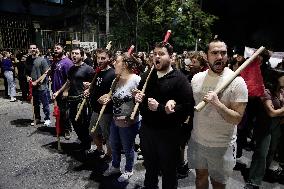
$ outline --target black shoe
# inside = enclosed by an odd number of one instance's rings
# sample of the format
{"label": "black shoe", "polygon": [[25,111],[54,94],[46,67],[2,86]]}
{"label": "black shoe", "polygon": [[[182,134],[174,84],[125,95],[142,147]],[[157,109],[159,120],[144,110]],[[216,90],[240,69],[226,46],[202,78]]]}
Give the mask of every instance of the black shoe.
{"label": "black shoe", "polygon": [[66,130],[64,134],[64,138],[67,140],[70,140],[71,136],[70,131],[68,130]]}
{"label": "black shoe", "polygon": [[247,183],[244,187],[244,189],[259,189],[259,186],[251,184],[252,183]]}
{"label": "black shoe", "polygon": [[110,155],[104,154],[105,155],[101,155],[100,157],[102,161],[106,163],[110,163],[112,161],[112,157]]}
{"label": "black shoe", "polygon": [[90,156],[100,156],[104,155],[104,152],[96,149],[94,150],[95,149],[91,149],[87,150],[87,155]]}
{"label": "black shoe", "polygon": [[278,182],[280,184],[284,184],[284,171],[282,168],[282,170],[279,177]]}
{"label": "black shoe", "polygon": [[255,147],[255,143],[256,142],[252,141],[248,143],[247,146],[246,146],[243,148],[247,151],[254,151]]}
{"label": "black shoe", "polygon": [[279,169],[272,171],[274,170],[267,169],[264,176],[263,180],[271,183],[274,183],[279,181],[280,177],[282,171]]}
{"label": "black shoe", "polygon": [[182,179],[188,177],[189,172],[188,163],[184,163],[184,164],[178,167],[177,170],[177,177],[178,179]]}

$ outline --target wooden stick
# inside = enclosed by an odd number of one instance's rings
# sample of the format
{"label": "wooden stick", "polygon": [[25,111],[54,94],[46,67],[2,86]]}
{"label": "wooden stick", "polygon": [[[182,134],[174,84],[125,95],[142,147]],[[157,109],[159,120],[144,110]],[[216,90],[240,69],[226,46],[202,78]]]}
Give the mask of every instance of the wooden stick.
{"label": "wooden stick", "polygon": [[81,102],[83,103],[81,103],[75,118],[75,121],[77,121],[79,117],[86,102],[86,98],[84,97],[83,101]]}
{"label": "wooden stick", "polygon": [[[266,47],[261,46],[255,53],[240,66],[232,75],[217,88],[213,91],[217,94],[221,91],[225,89],[240,73],[243,70],[261,53],[265,48]],[[205,101],[201,101],[198,105],[194,107],[196,111],[200,111],[205,107],[207,103]]]}
{"label": "wooden stick", "polygon": [[51,69],[52,68],[48,68],[44,73],[44,74],[39,77],[39,83],[41,84],[44,80],[48,74]]}
{"label": "wooden stick", "polygon": [[[108,104],[104,104],[101,109],[95,125],[91,130],[91,133],[94,133],[96,129],[103,114],[107,105]],[[116,85],[119,80],[119,77],[121,76],[117,76],[113,81],[109,92],[108,95],[109,96],[111,96],[115,87],[116,87]]]}
{"label": "wooden stick", "polygon": [[[145,93],[145,92],[147,85],[148,82],[152,72],[153,71],[155,66],[153,64],[151,68],[151,69],[148,75],[144,84],[141,92],[144,93]],[[138,109],[140,103],[138,102],[136,102],[136,103],[131,114],[130,119],[133,120],[134,120],[134,118]]]}
{"label": "wooden stick", "polygon": [[32,95],[31,100],[31,102],[33,114],[33,118],[34,126],[36,126],[36,122],[35,113],[34,103],[34,99]]}
{"label": "wooden stick", "polygon": [[58,151],[62,151],[60,140],[60,136],[57,136],[57,147]]}
{"label": "wooden stick", "polygon": [[112,43],[111,45],[112,41],[109,41],[109,42],[106,47],[107,50],[109,51],[111,49]]}

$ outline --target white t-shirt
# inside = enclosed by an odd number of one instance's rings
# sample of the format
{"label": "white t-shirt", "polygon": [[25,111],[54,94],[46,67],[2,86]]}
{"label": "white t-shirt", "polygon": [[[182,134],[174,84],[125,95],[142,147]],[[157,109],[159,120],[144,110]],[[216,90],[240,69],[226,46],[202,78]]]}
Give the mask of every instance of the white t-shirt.
{"label": "white t-shirt", "polygon": [[[199,112],[195,112],[194,116],[193,123],[192,139],[201,144],[205,146],[212,147],[226,147],[233,144],[236,140],[237,126],[232,124],[225,121],[217,111],[211,104],[207,104],[204,109]],[[233,71],[228,68],[225,68],[222,75],[214,77],[213,76],[209,76],[208,71],[200,72],[194,75],[191,82],[195,102],[197,103],[201,102],[204,96],[208,91],[212,91],[222,83],[223,83],[226,78],[231,75]],[[240,77],[236,77],[228,87],[222,92],[218,95],[220,100],[223,104],[227,105],[231,102],[248,102],[248,92],[247,87],[244,80]]]}
{"label": "white t-shirt", "polygon": [[133,110],[135,104],[132,96],[132,90],[137,88],[141,79],[141,77],[137,75],[133,74],[123,86],[116,87],[113,93],[112,98],[114,106],[113,107],[113,112],[115,117],[124,116],[130,116]]}

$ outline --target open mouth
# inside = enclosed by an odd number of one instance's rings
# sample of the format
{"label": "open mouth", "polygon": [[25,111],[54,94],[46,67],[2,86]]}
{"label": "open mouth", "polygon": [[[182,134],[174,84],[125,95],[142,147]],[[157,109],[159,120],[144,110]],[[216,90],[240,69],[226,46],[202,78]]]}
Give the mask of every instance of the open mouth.
{"label": "open mouth", "polygon": [[220,62],[215,62],[215,64],[213,65],[217,66],[221,66],[222,64],[222,62],[218,61]]}
{"label": "open mouth", "polygon": [[158,61],[157,59],[155,62],[156,65],[159,65],[160,63],[159,59]]}

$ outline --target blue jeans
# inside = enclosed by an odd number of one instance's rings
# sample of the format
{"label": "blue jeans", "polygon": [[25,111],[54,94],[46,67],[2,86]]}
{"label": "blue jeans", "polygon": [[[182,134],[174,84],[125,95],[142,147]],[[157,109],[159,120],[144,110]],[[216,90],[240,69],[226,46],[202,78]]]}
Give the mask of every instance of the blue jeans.
{"label": "blue jeans", "polygon": [[15,80],[13,76],[13,72],[11,71],[5,71],[4,74],[5,78],[6,77],[8,84],[8,94],[11,98],[12,97],[16,96],[16,85]]}
{"label": "blue jeans", "polygon": [[35,118],[39,120],[41,120],[40,111],[40,106],[41,102],[43,106],[43,111],[45,115],[44,121],[45,120],[50,120],[50,110],[48,97],[47,90],[39,90],[33,89],[32,93],[33,95],[33,102]]}
{"label": "blue jeans", "polygon": [[110,144],[112,152],[112,166],[116,168],[120,168],[121,156],[121,145],[125,153],[126,160],[125,171],[127,171],[131,172],[133,167],[134,161],[134,148],[135,138],[138,132],[138,130],[140,125],[140,121],[130,126],[126,127],[119,127],[115,125],[114,121],[112,121],[110,128]]}

